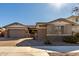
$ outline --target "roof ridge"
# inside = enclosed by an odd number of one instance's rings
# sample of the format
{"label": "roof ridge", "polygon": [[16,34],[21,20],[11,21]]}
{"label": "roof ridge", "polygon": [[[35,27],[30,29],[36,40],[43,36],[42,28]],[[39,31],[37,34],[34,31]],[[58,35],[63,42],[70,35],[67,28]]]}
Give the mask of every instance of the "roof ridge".
{"label": "roof ridge", "polygon": [[74,22],[70,21],[65,18],[58,18],[58,19],[48,22],[49,23],[54,22],[60,20],[66,21],[71,23],[76,24]]}
{"label": "roof ridge", "polygon": [[20,25],[27,26],[23,24],[18,22],[14,22],[12,23],[11,23],[7,25],[3,26],[3,28],[14,24],[19,24]]}

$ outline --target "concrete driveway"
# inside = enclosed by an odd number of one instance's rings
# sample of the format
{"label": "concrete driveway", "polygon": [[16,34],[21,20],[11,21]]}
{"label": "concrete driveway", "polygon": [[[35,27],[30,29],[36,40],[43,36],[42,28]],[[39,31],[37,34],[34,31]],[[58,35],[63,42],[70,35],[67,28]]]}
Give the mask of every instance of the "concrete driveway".
{"label": "concrete driveway", "polygon": [[[32,45],[32,44],[37,44],[38,42],[37,41],[32,41],[36,43],[32,43],[32,42],[26,42],[26,41],[31,41],[32,40],[32,38],[21,38],[22,39],[0,38],[0,56],[49,56],[48,53],[45,50],[39,49],[38,48],[34,48],[29,46],[29,47],[27,46],[28,45],[28,43]],[[20,47],[18,47],[15,45],[20,44]],[[22,45],[25,45],[25,47],[21,47]],[[24,44],[22,43],[25,42]],[[40,44],[40,43],[39,43]],[[19,46],[19,45],[18,46]]]}
{"label": "concrete driveway", "polygon": [[43,42],[35,40],[32,39],[34,38],[23,38],[19,39],[18,37],[18,39],[8,38],[0,38],[0,46],[43,46],[44,45]]}
{"label": "concrete driveway", "polygon": [[25,40],[29,40],[27,39],[31,40],[33,38],[25,38],[19,39],[7,38],[0,38],[0,46],[17,46],[15,45]]}

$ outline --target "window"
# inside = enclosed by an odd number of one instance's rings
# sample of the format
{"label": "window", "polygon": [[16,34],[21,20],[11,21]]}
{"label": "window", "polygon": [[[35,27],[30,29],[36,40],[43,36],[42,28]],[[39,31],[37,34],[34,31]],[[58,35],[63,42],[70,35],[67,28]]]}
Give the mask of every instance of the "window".
{"label": "window", "polygon": [[77,18],[76,17],[76,22],[79,22],[79,19]]}
{"label": "window", "polygon": [[58,26],[56,27],[57,31],[61,32],[61,34],[64,33],[64,26]]}
{"label": "window", "polygon": [[60,30],[64,29],[64,26],[57,26],[56,29]]}
{"label": "window", "polygon": [[61,26],[61,30],[65,29],[64,28],[64,26]]}
{"label": "window", "polygon": [[39,27],[46,27],[46,25],[39,25]]}
{"label": "window", "polygon": [[64,26],[61,26],[61,33],[64,33]]}

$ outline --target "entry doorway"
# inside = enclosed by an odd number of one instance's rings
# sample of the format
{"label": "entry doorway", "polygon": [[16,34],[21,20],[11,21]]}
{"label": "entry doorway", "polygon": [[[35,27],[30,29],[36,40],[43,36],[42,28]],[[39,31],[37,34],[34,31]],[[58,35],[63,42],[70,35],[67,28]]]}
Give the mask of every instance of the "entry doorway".
{"label": "entry doorway", "polygon": [[37,30],[35,29],[29,29],[29,31],[30,37],[31,37],[35,40],[37,36],[37,34],[36,36]]}

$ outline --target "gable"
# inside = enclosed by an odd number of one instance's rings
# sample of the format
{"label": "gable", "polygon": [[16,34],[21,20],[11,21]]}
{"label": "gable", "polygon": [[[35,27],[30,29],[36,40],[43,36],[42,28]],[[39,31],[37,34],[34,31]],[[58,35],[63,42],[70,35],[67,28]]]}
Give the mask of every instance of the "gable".
{"label": "gable", "polygon": [[5,28],[12,27],[28,27],[20,23],[13,23],[5,26],[4,25]]}
{"label": "gable", "polygon": [[63,18],[62,18],[55,20],[47,23],[49,24],[60,25],[72,24],[76,24],[75,23],[70,21]]}
{"label": "gable", "polygon": [[17,24],[14,24],[9,26],[7,27],[25,27],[25,26]]}
{"label": "gable", "polygon": [[63,21],[55,21],[57,22],[52,22],[49,24],[59,25],[63,25],[70,24],[70,23]]}
{"label": "gable", "polygon": [[71,21],[77,24],[79,24],[79,16],[71,16],[66,19],[70,21]]}

